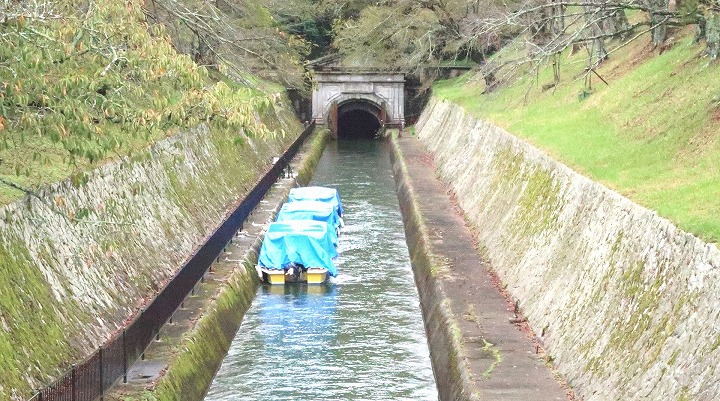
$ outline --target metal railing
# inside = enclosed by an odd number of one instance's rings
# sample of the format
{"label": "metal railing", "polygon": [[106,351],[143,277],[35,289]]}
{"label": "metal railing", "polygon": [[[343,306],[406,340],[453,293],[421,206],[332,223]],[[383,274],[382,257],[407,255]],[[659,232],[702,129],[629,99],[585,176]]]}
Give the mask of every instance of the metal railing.
{"label": "metal railing", "polygon": [[122,332],[108,340],[98,351],[77,365],[52,384],[37,392],[29,401],[93,401],[99,397],[117,381],[121,378],[126,382],[128,370],[136,360],[142,357],[145,350],[154,338],[159,335],[160,328],[166,323],[210,267],[243,224],[251,212],[277,180],[315,127],[312,122],[257,183],[247,196],[222,224],[214,232],[155,298]]}

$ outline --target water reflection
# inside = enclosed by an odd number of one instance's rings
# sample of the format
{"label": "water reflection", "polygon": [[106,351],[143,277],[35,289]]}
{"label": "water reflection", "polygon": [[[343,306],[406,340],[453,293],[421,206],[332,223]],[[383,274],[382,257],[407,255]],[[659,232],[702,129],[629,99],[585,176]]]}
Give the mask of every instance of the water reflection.
{"label": "water reflection", "polygon": [[[329,285],[318,285],[296,284],[284,286],[262,286],[259,296],[259,335],[263,342],[263,351],[267,357],[277,357],[278,373],[282,373],[284,368],[293,370],[293,366],[300,362],[311,361],[315,364],[323,365],[323,360],[327,355],[326,350],[335,334],[336,287]],[[287,366],[283,365],[282,361],[289,362]]]}

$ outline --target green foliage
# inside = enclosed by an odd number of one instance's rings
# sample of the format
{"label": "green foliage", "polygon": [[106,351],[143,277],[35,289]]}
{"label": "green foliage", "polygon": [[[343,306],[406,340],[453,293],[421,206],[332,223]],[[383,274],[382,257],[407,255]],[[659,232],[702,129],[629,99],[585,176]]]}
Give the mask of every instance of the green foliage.
{"label": "green foliage", "polygon": [[272,13],[275,20],[285,32],[302,38],[309,46],[308,52],[306,56],[311,59],[315,59],[323,56],[330,46],[332,39],[332,22],[335,17],[333,12],[324,4],[318,4],[314,1],[310,0],[267,0],[268,6]]}
{"label": "green foliage", "polygon": [[220,0],[216,1],[186,0],[147,0],[146,11],[151,22],[166,26],[174,44],[180,52],[189,55],[199,64],[240,76],[249,72],[259,77],[281,83],[286,86],[301,89],[306,88],[304,65],[302,59],[310,52],[310,44],[300,36],[293,34],[296,30],[291,29],[281,21],[277,21],[271,10],[276,4],[274,0]]}
{"label": "green foliage", "polygon": [[481,95],[484,87],[481,76],[468,76],[439,83],[434,87],[434,94],[460,104],[472,113],[489,120],[524,138],[574,169],[616,190],[678,224],[681,228],[714,242],[720,241],[720,173],[717,162],[720,157],[720,113],[713,97],[717,93],[706,89],[720,87],[720,77],[716,66],[697,56],[704,48],[686,38],[659,56],[647,55],[646,40],[635,41],[600,66],[597,71],[610,85],[596,84],[590,97],[580,101],[577,94],[585,89],[575,79],[584,73],[583,54],[562,54],[563,80],[551,90],[543,90],[541,84],[553,81],[552,65],[543,66],[537,74],[528,75],[493,93]]}
{"label": "green foliage", "polygon": [[368,64],[378,66],[394,66],[400,68],[407,66],[436,62],[439,58],[441,47],[437,42],[444,28],[433,10],[418,6],[405,7],[393,6],[373,6],[362,10],[359,20],[339,21],[335,27],[336,36],[334,44],[340,51],[346,64],[353,66],[364,66]]}
{"label": "green foliage", "polygon": [[[8,17],[0,25],[0,179],[25,187],[32,187],[63,178],[75,170],[94,166],[107,158],[130,153],[147,146],[149,142],[203,122],[211,123],[217,129],[243,130],[259,135],[273,134],[259,121],[258,114],[271,109],[277,98],[235,84],[212,81],[206,68],[197,65],[189,56],[178,54],[163,26],[147,24],[140,0],[79,3],[62,0],[36,7],[6,2],[3,11]],[[17,191],[7,193],[8,197],[18,196]]]}
{"label": "green foliage", "polygon": [[381,5],[385,3],[372,0],[311,0],[321,13],[331,16],[332,19],[339,19],[343,20],[350,19],[355,19],[359,18],[362,11],[367,7]]}
{"label": "green foliage", "polygon": [[387,0],[373,3],[361,9],[356,17],[337,18],[334,25],[335,38],[333,45],[343,57],[345,64],[352,66],[382,66],[406,70],[419,75],[425,67],[444,64],[448,61],[471,60],[475,63],[482,62],[486,55],[498,49],[501,38],[516,32],[517,28],[499,24],[497,29],[490,27],[487,22],[518,1],[502,2],[487,2],[460,0],[433,1]]}

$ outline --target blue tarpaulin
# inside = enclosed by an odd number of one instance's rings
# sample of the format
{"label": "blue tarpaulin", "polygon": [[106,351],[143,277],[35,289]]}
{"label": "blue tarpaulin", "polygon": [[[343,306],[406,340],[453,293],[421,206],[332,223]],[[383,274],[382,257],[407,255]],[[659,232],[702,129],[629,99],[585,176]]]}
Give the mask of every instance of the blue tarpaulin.
{"label": "blue tarpaulin", "polygon": [[329,229],[333,244],[337,245],[337,229],[340,225],[340,221],[331,204],[318,201],[296,201],[294,202],[288,202],[283,205],[276,218],[276,221],[303,220],[312,220],[324,222],[329,225]]}
{"label": "blue tarpaulin", "polygon": [[275,221],[294,220],[310,220],[323,221],[329,224],[334,228],[338,228],[340,224],[338,216],[334,212],[333,205],[328,202],[314,201],[297,201],[284,203]]}
{"label": "blue tarpaulin", "polygon": [[288,197],[288,202],[312,200],[313,201],[317,201],[329,203],[333,206],[340,217],[343,215],[343,210],[339,194],[337,190],[333,188],[314,186],[307,187],[292,188]]}
{"label": "blue tarpaulin", "polygon": [[332,231],[327,223],[310,220],[291,220],[271,223],[263,241],[258,262],[260,266],[270,269],[285,269],[291,264],[301,265],[307,268],[324,268],[328,270],[328,275],[335,277],[338,272],[331,259],[338,255],[330,233]]}

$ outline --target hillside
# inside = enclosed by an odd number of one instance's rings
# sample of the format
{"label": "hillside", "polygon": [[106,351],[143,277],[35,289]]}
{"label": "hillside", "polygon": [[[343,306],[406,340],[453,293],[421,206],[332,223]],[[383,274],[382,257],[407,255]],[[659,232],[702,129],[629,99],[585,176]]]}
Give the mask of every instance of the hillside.
{"label": "hillside", "polygon": [[[570,167],[666,217],[683,229],[711,242],[720,242],[720,98],[720,76],[717,64],[705,56],[704,44],[695,43],[688,32],[677,32],[671,46],[660,54],[651,48],[649,34],[641,37],[614,53],[596,69],[597,75],[586,71],[587,52],[572,54],[568,50],[559,57],[560,81],[554,85],[552,65],[542,65],[536,72],[528,69],[514,75],[507,69],[496,75],[504,78],[498,90],[486,94],[482,73],[477,73],[436,83],[433,89],[435,95],[458,103],[474,115],[489,120],[528,141]],[[494,56],[499,59],[524,51],[511,44]]]}

